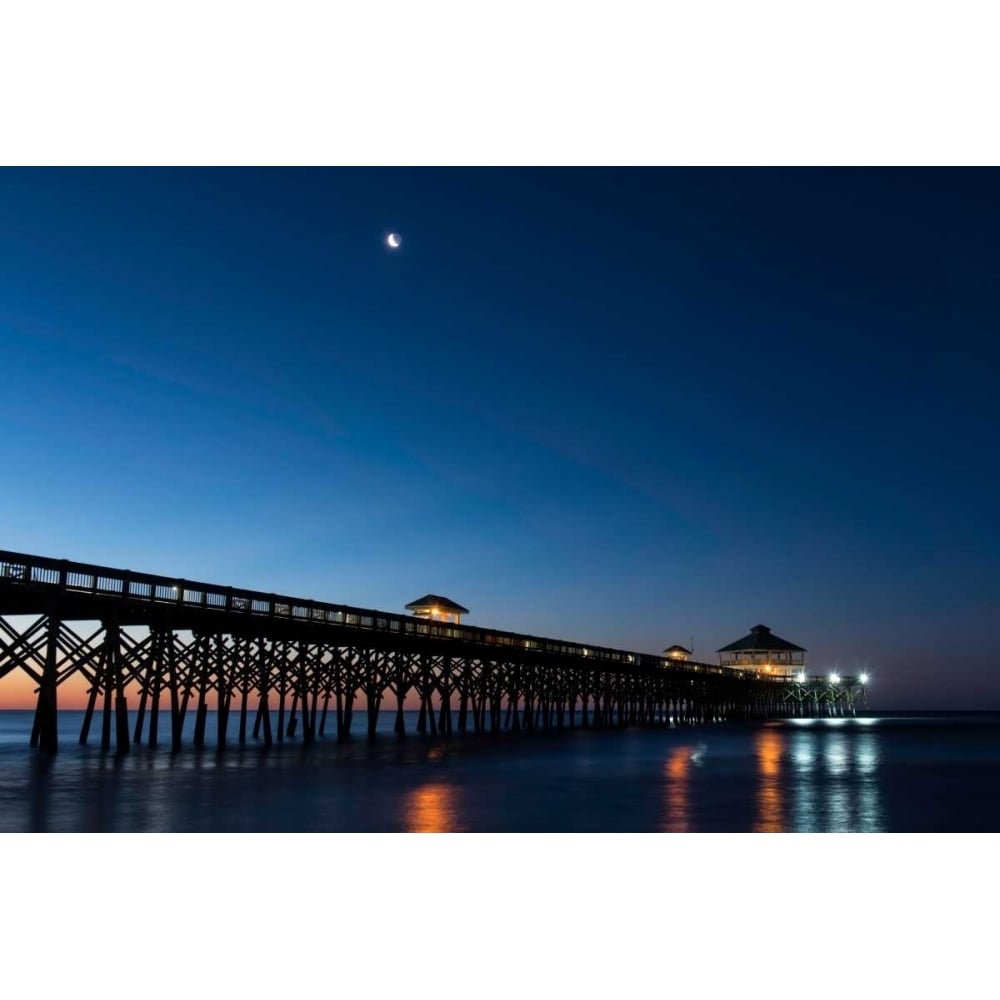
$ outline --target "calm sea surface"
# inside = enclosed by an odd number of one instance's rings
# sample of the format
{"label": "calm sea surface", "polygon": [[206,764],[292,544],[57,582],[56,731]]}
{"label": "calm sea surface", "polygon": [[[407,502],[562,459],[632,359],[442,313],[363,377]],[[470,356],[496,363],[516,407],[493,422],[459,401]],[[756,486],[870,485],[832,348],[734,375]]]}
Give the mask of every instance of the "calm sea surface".
{"label": "calm sea surface", "polygon": [[437,739],[392,735],[393,713],[384,713],[379,739],[369,744],[362,733],[343,746],[328,737],[307,748],[297,739],[264,751],[258,744],[197,751],[190,747],[191,714],[183,752],[138,747],[124,756],[99,752],[100,718],[96,718],[88,748],[77,745],[82,712],[60,712],[61,751],[52,759],[29,748],[31,712],[0,711],[0,831],[861,831],[1000,832],[1000,714],[896,715],[857,720],[732,724],[664,730],[586,731]]}

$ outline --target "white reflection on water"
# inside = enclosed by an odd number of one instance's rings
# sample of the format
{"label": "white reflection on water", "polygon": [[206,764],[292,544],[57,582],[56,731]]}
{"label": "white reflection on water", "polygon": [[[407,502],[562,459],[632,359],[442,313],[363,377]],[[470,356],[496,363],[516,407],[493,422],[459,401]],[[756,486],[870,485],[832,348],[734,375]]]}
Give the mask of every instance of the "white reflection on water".
{"label": "white reflection on water", "polygon": [[[869,730],[823,726],[817,729],[793,729],[785,734],[793,772],[790,799],[790,829],[800,832],[830,831],[835,832],[872,832],[885,829],[878,774],[880,759],[878,734]],[[867,725],[876,720],[864,720]],[[823,720],[841,722],[846,720]]]}
{"label": "white reflection on water", "polygon": [[846,773],[848,769],[849,754],[847,737],[839,733],[826,735],[824,742],[824,757],[827,771],[832,775],[838,776]]}
{"label": "white reflection on water", "polygon": [[857,737],[855,757],[859,774],[864,775],[871,775],[875,773],[879,762],[878,746],[877,741],[871,734],[866,733]]}
{"label": "white reflection on water", "polygon": [[817,830],[816,807],[816,791],[815,782],[812,776],[817,757],[817,733],[810,731],[802,731],[793,734],[791,738],[791,755],[795,776],[792,788],[792,829],[801,832],[811,832]]}
{"label": "white reflection on water", "polygon": [[850,832],[852,828],[852,787],[848,777],[850,756],[849,737],[839,732],[825,734],[823,752],[826,774],[834,780],[827,782],[825,802],[827,818],[823,828],[832,832]]}
{"label": "white reflection on water", "polygon": [[858,815],[857,832],[879,832],[884,830],[884,824],[880,801],[878,786],[872,785],[863,787],[859,790],[858,801]]}
{"label": "white reflection on water", "polygon": [[811,734],[798,734],[793,740],[791,751],[793,762],[797,773],[809,773],[812,769],[816,759],[816,737]]}
{"label": "white reflection on water", "polygon": [[856,758],[859,777],[858,808],[858,829],[862,832],[872,832],[884,829],[884,819],[881,804],[879,779],[877,773],[880,758],[878,738],[872,733],[864,732],[856,738]]}

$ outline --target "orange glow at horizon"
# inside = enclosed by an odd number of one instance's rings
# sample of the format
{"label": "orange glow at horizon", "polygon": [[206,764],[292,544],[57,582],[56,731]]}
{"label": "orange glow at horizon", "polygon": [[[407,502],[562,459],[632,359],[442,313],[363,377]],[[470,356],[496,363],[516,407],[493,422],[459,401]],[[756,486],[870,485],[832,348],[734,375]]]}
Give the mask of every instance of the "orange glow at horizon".
{"label": "orange glow at horizon", "polygon": [[[19,668],[0,680],[0,710],[32,710],[36,708],[38,691],[36,682],[24,671]],[[82,710],[86,708],[90,682],[78,671],[58,685],[57,697],[59,710]],[[140,691],[134,681],[125,687],[129,710],[138,708]],[[411,690],[404,700],[404,711],[416,710],[420,707],[419,696]],[[395,711],[396,703],[395,695],[386,690],[386,699],[382,704],[382,712]],[[360,694],[353,702],[353,708],[356,713],[367,709],[366,698]],[[207,701],[210,710],[217,710],[217,698],[215,692],[210,692]],[[169,692],[165,687],[161,692],[161,707],[169,702]],[[272,690],[269,701],[272,708],[277,707],[277,694]],[[440,708],[440,699],[436,694],[432,700],[436,708]],[[230,705],[238,702],[239,694],[234,692]],[[255,705],[258,695],[255,689],[250,696]],[[331,699],[330,710],[335,712],[335,702]],[[196,692],[191,697],[198,698]],[[285,705],[290,705],[290,697]]]}
{"label": "orange glow at horizon", "polygon": [[[0,710],[34,710],[37,703],[38,685],[24,670],[17,670],[0,681]],[[57,701],[59,710],[82,710],[86,708],[90,685],[86,678],[80,673],[74,673],[58,685]],[[134,682],[124,688],[129,710],[137,709],[139,705],[140,690]],[[217,696],[211,691],[207,700],[208,708],[213,711],[217,709]],[[169,702],[169,691],[165,687],[160,694],[160,708]],[[276,698],[272,693],[271,705],[276,706]],[[357,712],[359,703],[356,699],[354,708]],[[238,698],[235,694],[230,704]],[[191,697],[197,699],[196,693]]]}
{"label": "orange glow at horizon", "polygon": [[[34,679],[22,669],[16,669],[0,681],[0,710],[34,710],[37,704],[38,686]],[[83,674],[75,673],[59,685],[57,694],[59,708],[71,710],[85,709],[87,700],[89,685]]]}
{"label": "orange glow at horizon", "polygon": [[754,827],[754,832],[779,832],[783,831],[782,814],[782,801],[780,785],[780,760],[783,747],[782,738],[775,729],[763,729],[755,740],[757,757],[759,780],[757,800],[757,817]]}

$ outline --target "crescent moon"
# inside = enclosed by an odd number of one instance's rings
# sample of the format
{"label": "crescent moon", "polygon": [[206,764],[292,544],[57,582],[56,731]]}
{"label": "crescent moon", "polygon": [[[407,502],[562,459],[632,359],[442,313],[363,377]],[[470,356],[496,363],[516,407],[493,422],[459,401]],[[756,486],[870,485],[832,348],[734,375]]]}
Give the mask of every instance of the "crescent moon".
{"label": "crescent moon", "polygon": [[395,233],[390,233],[387,238],[387,243],[390,248],[398,248],[401,244],[402,241],[400,236]]}

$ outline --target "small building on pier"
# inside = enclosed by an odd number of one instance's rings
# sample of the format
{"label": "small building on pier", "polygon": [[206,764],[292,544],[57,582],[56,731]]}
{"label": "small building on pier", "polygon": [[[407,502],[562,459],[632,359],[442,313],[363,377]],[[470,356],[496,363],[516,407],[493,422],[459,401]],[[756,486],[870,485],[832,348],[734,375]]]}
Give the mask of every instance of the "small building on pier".
{"label": "small building on pier", "polygon": [[798,672],[804,665],[805,649],[772,633],[769,627],[759,624],[751,628],[749,634],[725,646],[718,650],[721,666],[743,669],[751,669],[764,673],[779,676],[789,676]]}
{"label": "small building on pier", "polygon": [[678,661],[686,661],[690,659],[693,651],[677,644],[669,647],[662,652],[664,656],[671,660]]}
{"label": "small building on pier", "polygon": [[468,609],[445,597],[438,595],[429,594],[404,606],[407,610],[412,611],[415,616],[431,620],[459,624],[462,615],[470,613]]}

